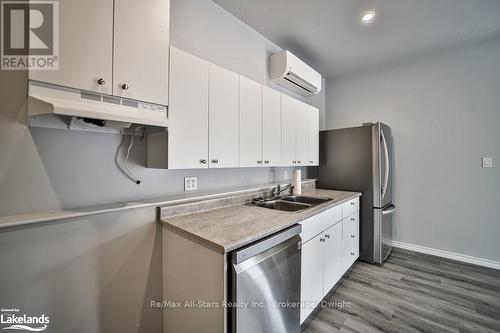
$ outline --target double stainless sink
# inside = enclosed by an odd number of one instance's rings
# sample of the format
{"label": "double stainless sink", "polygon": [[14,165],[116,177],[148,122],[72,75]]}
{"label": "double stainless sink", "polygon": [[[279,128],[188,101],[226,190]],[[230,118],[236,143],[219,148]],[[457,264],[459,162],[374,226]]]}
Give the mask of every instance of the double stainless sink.
{"label": "double stainless sink", "polygon": [[311,197],[299,195],[289,195],[279,198],[254,200],[252,203],[255,206],[271,209],[283,211],[294,212],[304,210],[323,203],[334,200],[330,198],[316,197]]}

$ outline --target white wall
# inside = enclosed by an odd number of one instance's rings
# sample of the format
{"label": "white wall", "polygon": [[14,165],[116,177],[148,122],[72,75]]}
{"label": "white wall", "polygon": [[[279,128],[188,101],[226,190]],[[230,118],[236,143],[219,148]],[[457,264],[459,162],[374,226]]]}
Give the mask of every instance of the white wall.
{"label": "white wall", "polygon": [[[326,103],[326,125],[327,129],[355,126],[365,122],[383,121],[392,127],[395,143],[395,173],[397,214],[395,240],[492,260],[500,262],[500,38],[473,43],[467,46],[362,73],[327,80]],[[481,168],[481,156],[491,156],[494,160],[494,169]]]}

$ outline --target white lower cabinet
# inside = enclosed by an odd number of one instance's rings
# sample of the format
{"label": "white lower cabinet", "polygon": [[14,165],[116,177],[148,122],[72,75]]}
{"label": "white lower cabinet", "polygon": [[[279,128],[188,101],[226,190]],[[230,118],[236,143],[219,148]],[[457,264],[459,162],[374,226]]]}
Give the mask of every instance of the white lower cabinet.
{"label": "white lower cabinet", "polygon": [[300,320],[301,324],[315,308],[323,297],[323,254],[324,250],[322,242],[323,235],[318,235],[302,245],[301,264],[301,299],[303,307],[301,309]]}
{"label": "white lower cabinet", "polygon": [[323,295],[326,295],[340,279],[343,273],[342,268],[341,254],[342,252],[342,223],[338,223],[325,231],[324,235],[325,239],[324,244],[324,250]]}
{"label": "white lower cabinet", "polygon": [[[330,291],[357,259],[359,255],[359,214],[358,210],[353,211],[352,207],[359,207],[359,197],[338,205],[300,222],[302,229],[301,237],[303,241],[301,259],[301,300],[302,304],[299,323],[303,323],[315,308]],[[342,212],[352,213],[346,217]]]}

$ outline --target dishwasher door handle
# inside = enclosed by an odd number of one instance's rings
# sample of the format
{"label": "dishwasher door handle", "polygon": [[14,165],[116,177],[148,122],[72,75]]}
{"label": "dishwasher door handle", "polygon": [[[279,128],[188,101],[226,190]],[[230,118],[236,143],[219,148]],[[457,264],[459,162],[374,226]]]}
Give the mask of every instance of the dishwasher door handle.
{"label": "dishwasher door handle", "polygon": [[231,262],[236,265],[241,263],[257,255],[274,247],[279,244],[284,242],[293,237],[301,232],[302,228],[301,224],[298,224],[279,232],[253,244],[247,246],[242,249],[236,250],[232,252]]}

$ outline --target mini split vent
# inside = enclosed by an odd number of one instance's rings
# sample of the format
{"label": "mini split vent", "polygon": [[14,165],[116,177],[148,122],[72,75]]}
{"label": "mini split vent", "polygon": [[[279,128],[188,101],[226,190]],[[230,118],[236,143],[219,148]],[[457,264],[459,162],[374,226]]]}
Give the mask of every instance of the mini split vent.
{"label": "mini split vent", "polygon": [[288,51],[283,51],[270,56],[270,72],[271,80],[287,89],[306,97],[316,95],[320,92],[322,79],[320,74],[291,53]]}

